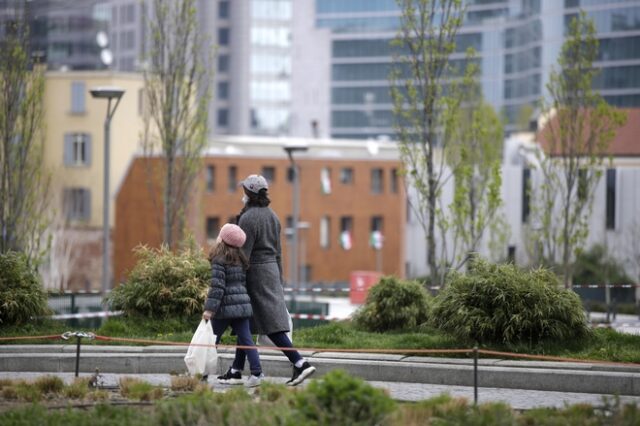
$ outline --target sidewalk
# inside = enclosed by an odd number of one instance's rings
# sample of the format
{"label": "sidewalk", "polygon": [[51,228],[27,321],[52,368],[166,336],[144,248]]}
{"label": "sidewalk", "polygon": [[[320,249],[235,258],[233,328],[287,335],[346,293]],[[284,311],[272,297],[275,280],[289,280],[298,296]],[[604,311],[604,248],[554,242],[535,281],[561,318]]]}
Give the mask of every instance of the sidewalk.
{"label": "sidewalk", "polygon": [[[485,388],[514,389],[534,391],[640,396],[640,365],[606,365],[602,364],[504,360],[481,358],[478,363],[478,386]],[[342,369],[355,376],[371,381],[470,387],[474,385],[473,359],[422,357],[380,354],[321,352],[302,352],[317,369],[316,378],[334,369]],[[186,371],[183,358],[187,350],[186,346],[105,346],[82,344],[79,364],[80,372],[93,373],[97,367],[102,374],[153,374],[166,375],[171,372],[180,373]],[[67,373],[75,371],[76,353],[76,344],[61,345],[0,345],[0,372],[10,373],[31,372]],[[288,378],[291,374],[291,367],[286,358],[278,351],[261,349],[260,353],[262,365],[267,376],[277,378]],[[218,373],[222,374],[231,363],[233,352],[228,349],[219,349]]]}

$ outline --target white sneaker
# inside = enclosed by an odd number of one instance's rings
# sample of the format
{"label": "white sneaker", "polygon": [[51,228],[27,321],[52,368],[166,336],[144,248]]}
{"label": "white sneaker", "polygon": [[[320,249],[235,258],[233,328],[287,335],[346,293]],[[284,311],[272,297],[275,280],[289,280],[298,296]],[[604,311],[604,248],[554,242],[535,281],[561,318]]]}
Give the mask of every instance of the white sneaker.
{"label": "white sneaker", "polygon": [[261,383],[265,376],[261,372],[260,376],[250,375],[245,384],[245,387],[250,388],[257,387],[261,385]]}

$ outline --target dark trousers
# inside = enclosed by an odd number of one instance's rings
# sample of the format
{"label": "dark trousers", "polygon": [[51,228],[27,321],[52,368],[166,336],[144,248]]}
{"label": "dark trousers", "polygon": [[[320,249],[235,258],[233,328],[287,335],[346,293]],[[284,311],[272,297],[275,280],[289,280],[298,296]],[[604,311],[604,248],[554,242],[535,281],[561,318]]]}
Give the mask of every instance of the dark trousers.
{"label": "dark trousers", "polygon": [[[232,329],[237,336],[237,345],[244,346],[255,346],[250,330],[248,318],[244,318],[240,319],[212,319],[212,325],[213,331],[216,336],[216,345],[220,342],[221,337],[229,325]],[[258,351],[255,349],[243,350],[249,361],[251,374],[257,376],[261,374],[262,372]],[[242,361],[242,363],[234,361],[231,367],[241,372],[244,368],[244,355]]]}
{"label": "dark trousers", "polygon": [[[282,348],[294,348],[285,331],[268,334],[268,336],[277,347]],[[235,356],[232,368],[242,370],[244,367],[245,361],[245,357],[249,357],[249,362],[251,366],[251,360],[249,352],[242,349],[236,349]],[[287,357],[292,364],[294,364],[302,358],[298,351],[294,350],[282,350],[283,354]]]}

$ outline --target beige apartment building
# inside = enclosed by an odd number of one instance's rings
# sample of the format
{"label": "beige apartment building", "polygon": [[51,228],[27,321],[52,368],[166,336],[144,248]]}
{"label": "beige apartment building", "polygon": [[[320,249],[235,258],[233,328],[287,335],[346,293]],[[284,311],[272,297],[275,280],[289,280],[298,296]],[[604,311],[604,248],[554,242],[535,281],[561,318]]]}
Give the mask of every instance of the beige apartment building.
{"label": "beige apartment building", "polygon": [[139,149],[139,142],[143,129],[142,102],[143,77],[139,74],[106,72],[75,72],[47,72],[44,99],[44,166],[51,176],[51,212],[53,219],[50,230],[51,246],[49,258],[43,269],[44,286],[48,288],[63,290],[97,290],[101,288],[102,272],[102,248],[104,161],[104,126],[108,103],[106,99],[93,99],[89,91],[93,87],[116,86],[126,90],[111,121],[110,154],[110,226],[112,230],[115,225],[114,204],[113,198],[134,155]]}

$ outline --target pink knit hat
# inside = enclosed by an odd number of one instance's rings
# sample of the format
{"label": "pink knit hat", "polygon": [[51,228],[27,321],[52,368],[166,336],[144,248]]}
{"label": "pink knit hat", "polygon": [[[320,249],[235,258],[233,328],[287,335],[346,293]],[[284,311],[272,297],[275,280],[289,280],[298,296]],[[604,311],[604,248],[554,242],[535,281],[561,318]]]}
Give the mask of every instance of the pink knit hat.
{"label": "pink knit hat", "polygon": [[244,231],[238,226],[234,224],[226,223],[221,229],[218,236],[218,240],[222,240],[227,244],[231,246],[241,248],[244,244],[246,240],[246,235]]}

